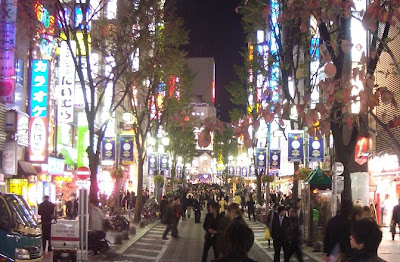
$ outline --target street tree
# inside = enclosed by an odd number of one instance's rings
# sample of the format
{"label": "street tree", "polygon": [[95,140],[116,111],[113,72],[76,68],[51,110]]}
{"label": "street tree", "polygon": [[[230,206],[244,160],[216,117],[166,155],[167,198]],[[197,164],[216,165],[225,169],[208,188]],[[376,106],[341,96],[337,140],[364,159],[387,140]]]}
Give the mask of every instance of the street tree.
{"label": "street tree", "polygon": [[190,110],[189,108],[176,114],[172,116],[166,121],[165,126],[165,130],[167,133],[170,140],[167,148],[171,155],[172,164],[171,169],[171,191],[174,192],[175,185],[176,173],[178,163],[182,165],[181,174],[183,181],[185,178],[185,164],[191,163],[195,154],[196,149],[195,128],[198,124],[198,120],[195,118],[190,116]]}
{"label": "street tree", "polygon": [[[69,95],[64,99],[64,94],[74,94],[75,98],[83,101],[83,110],[85,114],[88,128],[89,145],[86,151],[89,161],[89,166],[91,173],[90,200],[97,200],[99,190],[97,180],[98,167],[100,163],[100,156],[101,144],[109,123],[116,111],[127,97],[129,89],[120,83],[120,78],[130,66],[129,58],[124,53],[126,42],[121,41],[125,36],[121,34],[124,30],[126,14],[120,14],[110,17],[104,16],[108,1],[96,0],[88,0],[75,3],[75,1],[53,0],[51,4],[56,14],[56,21],[51,21],[58,24],[57,37],[62,47],[66,43],[66,48],[60,51],[68,53],[72,60],[77,80],[75,91],[71,85],[71,81],[75,82],[75,79],[66,78],[60,80],[59,103],[62,109],[60,122],[67,123],[73,121],[72,114],[75,102]],[[111,25],[119,29],[113,34],[108,34],[107,30]]]}
{"label": "street tree", "polygon": [[[359,136],[369,136],[370,131],[381,136],[368,126],[368,115],[372,117],[386,132],[386,140],[400,158],[400,146],[392,130],[398,126],[398,117],[393,115],[390,121],[385,115],[377,116],[374,110],[380,103],[398,108],[393,92],[375,81],[374,73],[380,56],[385,52],[391,58],[394,70],[383,74],[398,75],[400,67],[391,48],[391,43],[397,42],[388,36],[389,28],[397,39],[399,8],[399,1],[375,1],[368,6],[365,12],[360,13],[361,19],[351,12],[355,8],[353,1],[319,1],[315,0],[295,1],[266,1],[248,0],[237,11],[242,13],[246,29],[254,31],[267,29],[276,39],[276,52],[270,51],[269,64],[279,62],[279,85],[275,90],[267,89],[264,98],[278,93],[280,97],[276,102],[267,104],[260,109],[258,113],[267,122],[278,121],[284,127],[283,118],[297,123],[299,128],[305,127],[310,135],[318,137],[333,135],[335,151],[335,160],[344,164],[345,189],[343,193],[344,197],[351,199],[351,185],[350,172],[367,169],[355,164],[354,150]],[[350,22],[352,17],[361,20],[366,30],[372,35],[369,54],[363,54],[360,63],[355,66],[351,64],[351,48],[354,48],[351,39]],[[324,76],[322,80],[311,73],[310,65],[311,59],[309,51],[314,49],[320,52],[318,74],[321,70]],[[311,94],[315,90],[319,95],[318,101],[311,101]],[[311,40],[318,36],[320,43],[311,46]],[[354,112],[351,107],[359,104],[360,112]],[[291,112],[295,112],[296,118],[289,117]],[[271,76],[270,72],[266,71],[265,79]],[[361,82],[361,86],[354,85],[355,81]],[[289,82],[294,83],[294,89],[290,88]],[[304,79],[299,86],[299,76]],[[278,7],[279,15],[273,12]]]}
{"label": "street tree", "polygon": [[189,72],[186,63],[186,53],[181,50],[181,46],[187,43],[188,37],[182,21],[176,14],[173,1],[168,1],[168,5],[156,0],[143,1],[134,0],[121,2],[122,8],[120,8],[121,16],[125,17],[124,22],[126,26],[124,31],[117,30],[116,33],[123,35],[122,42],[129,43],[131,39],[135,44],[126,44],[125,56],[129,59],[131,65],[137,65],[128,68],[122,75],[120,80],[125,87],[129,89],[127,105],[128,111],[132,113],[134,118],[134,127],[137,162],[138,186],[134,222],[139,222],[141,218],[143,182],[144,174],[144,166],[146,158],[147,141],[148,137],[158,134],[163,124],[173,115],[179,112],[182,104],[178,103],[180,99],[185,100],[190,82]]}

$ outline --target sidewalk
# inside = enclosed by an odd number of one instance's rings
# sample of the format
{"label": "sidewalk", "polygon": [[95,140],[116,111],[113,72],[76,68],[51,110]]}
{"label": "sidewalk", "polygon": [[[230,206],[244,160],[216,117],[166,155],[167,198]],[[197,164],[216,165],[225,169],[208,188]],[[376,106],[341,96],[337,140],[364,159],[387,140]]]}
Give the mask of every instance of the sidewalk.
{"label": "sidewalk", "polygon": [[[88,256],[88,261],[97,261],[97,262],[105,260],[110,261],[114,260],[109,258],[114,258],[120,255],[124,252],[131,246],[140,238],[154,227],[160,223],[160,220],[155,220],[147,225],[146,227],[140,228],[138,224],[131,223],[131,226],[135,226],[136,230],[136,235],[129,235],[130,240],[123,240],[122,245],[114,245],[115,237],[121,232],[113,231],[108,231],[106,239],[110,242],[110,250],[105,254],[100,254],[97,256]],[[43,255],[43,262],[48,262],[53,261],[52,252],[45,252]],[[89,255],[91,252],[89,250]]]}
{"label": "sidewalk", "polygon": [[400,251],[400,246],[399,233],[397,233],[395,237],[395,241],[393,241],[391,237],[391,233],[389,232],[390,228],[388,227],[384,227],[382,228],[383,232],[383,239],[379,248],[378,251],[379,256],[383,259],[388,262],[394,262],[399,261]]}

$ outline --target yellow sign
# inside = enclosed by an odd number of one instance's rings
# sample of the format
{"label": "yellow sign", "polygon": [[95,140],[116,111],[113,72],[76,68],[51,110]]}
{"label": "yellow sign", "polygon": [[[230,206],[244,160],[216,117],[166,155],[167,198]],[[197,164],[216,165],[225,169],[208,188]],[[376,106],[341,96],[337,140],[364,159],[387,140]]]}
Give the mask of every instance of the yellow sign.
{"label": "yellow sign", "polygon": [[10,179],[10,188],[9,192],[15,194],[24,195],[25,191],[26,192],[28,185],[28,180],[26,179]]}

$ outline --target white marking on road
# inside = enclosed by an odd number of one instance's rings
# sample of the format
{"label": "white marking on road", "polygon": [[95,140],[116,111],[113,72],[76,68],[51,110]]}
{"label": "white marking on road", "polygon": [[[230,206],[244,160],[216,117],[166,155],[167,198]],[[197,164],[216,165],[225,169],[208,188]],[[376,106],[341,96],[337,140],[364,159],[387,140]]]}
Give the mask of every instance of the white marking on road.
{"label": "white marking on road", "polygon": [[133,244],[138,245],[153,246],[164,246],[161,244],[147,243],[145,243],[137,242]]}
{"label": "white marking on road", "polygon": [[147,256],[141,255],[131,254],[127,254],[123,256],[138,258],[144,259],[152,261],[155,261],[156,258],[150,258]]}

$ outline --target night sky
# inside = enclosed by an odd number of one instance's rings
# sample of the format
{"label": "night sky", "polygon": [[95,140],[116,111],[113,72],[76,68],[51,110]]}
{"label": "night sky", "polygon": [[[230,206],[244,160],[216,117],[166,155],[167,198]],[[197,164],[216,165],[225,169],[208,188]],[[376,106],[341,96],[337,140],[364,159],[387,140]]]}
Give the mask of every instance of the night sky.
{"label": "night sky", "polygon": [[243,65],[243,60],[240,54],[246,47],[244,35],[242,31],[240,16],[234,12],[239,0],[178,0],[178,14],[184,19],[186,26],[190,31],[190,44],[186,47],[188,52],[189,57],[214,57],[216,66],[216,100],[217,114],[220,119],[224,121],[229,121],[229,111],[232,105],[229,99],[229,93],[225,90],[228,83],[234,79],[233,64]]}

